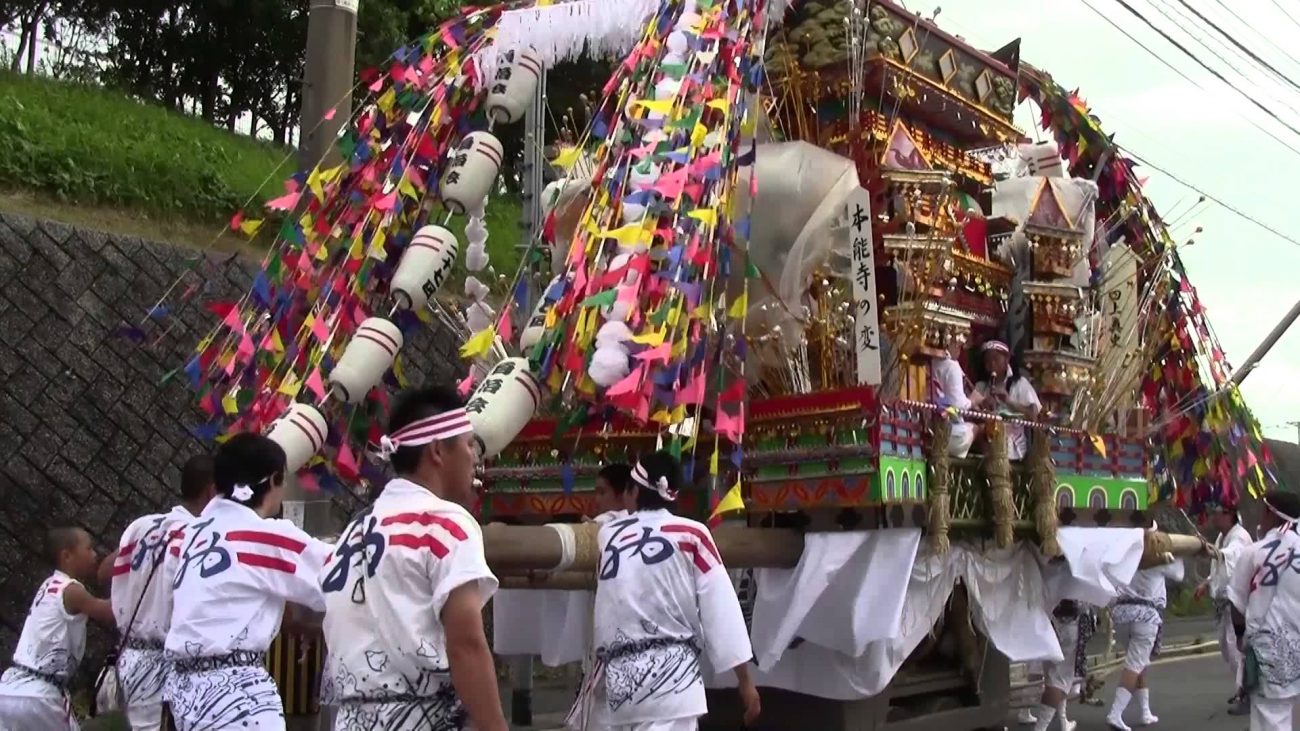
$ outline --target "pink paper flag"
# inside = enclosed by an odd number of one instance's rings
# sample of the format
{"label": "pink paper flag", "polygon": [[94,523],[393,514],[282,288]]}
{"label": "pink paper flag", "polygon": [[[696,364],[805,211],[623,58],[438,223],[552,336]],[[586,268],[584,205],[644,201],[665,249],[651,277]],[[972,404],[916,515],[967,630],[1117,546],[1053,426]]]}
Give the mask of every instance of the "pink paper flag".
{"label": "pink paper flag", "polygon": [[322,318],[313,316],[310,328],[312,333],[321,344],[329,340],[329,331],[323,319]]}
{"label": "pink paper flag", "polygon": [[681,193],[686,183],[687,169],[684,167],[661,176],[657,182],[651,188],[668,199],[676,199]]}
{"label": "pink paper flag", "polygon": [[462,398],[467,397],[474,387],[474,381],[472,372],[459,382],[457,390],[459,394]]}
{"label": "pink paper flag", "polygon": [[272,210],[290,211],[297,204],[300,194],[297,192],[292,192],[277,198],[271,200],[266,203],[266,208]]}
{"label": "pink paper flag", "polygon": [[650,411],[650,395],[645,395],[636,408],[633,415],[639,420],[643,422],[648,419]]}
{"label": "pink paper flag", "polygon": [[330,121],[335,117],[337,110],[336,108],[331,108],[326,111],[323,117],[325,121]]}
{"label": "pink paper flag", "polygon": [[325,398],[325,390],[319,368],[315,368],[307,378],[304,385],[319,399]]}
{"label": "pink paper flag", "polygon": [[223,322],[232,331],[241,333],[244,332],[244,326],[238,310],[233,308],[227,314]]}
{"label": "pink paper flag", "polygon": [[319,492],[321,488],[315,475],[310,472],[304,470],[297,473],[297,484],[304,490],[308,492]]}
{"label": "pink paper flag", "polygon": [[497,333],[503,342],[511,342],[513,333],[512,328],[511,308],[507,306],[499,319]]}
{"label": "pink paper flag", "polygon": [[705,381],[702,369],[695,375],[682,391],[679,400],[679,404],[698,404],[703,403],[705,387]]}
{"label": "pink paper flag", "polygon": [[372,93],[378,93],[383,87],[383,79],[384,78],[380,77],[373,82],[367,89]]}
{"label": "pink paper flag", "polygon": [[354,479],[360,474],[358,465],[354,454],[345,439],[339,446],[337,453],[336,463],[339,469],[340,475],[347,479]]}
{"label": "pink paper flag", "polygon": [[606,396],[616,396],[621,394],[634,392],[638,387],[644,374],[644,364],[634,369],[629,375],[609,388],[606,392]]}
{"label": "pink paper flag", "polygon": [[238,348],[238,353],[244,361],[251,359],[254,355],[256,351],[254,344],[250,336],[245,332],[240,341]]}
{"label": "pink paper flag", "polygon": [[743,413],[736,416],[731,416],[720,410],[716,414],[714,422],[715,432],[725,437],[734,442],[739,442],[744,432],[744,420]]}
{"label": "pink paper flag", "polygon": [[633,356],[639,360],[649,362],[657,360],[667,361],[671,353],[671,343],[666,342],[654,348],[643,351]]}
{"label": "pink paper flag", "polygon": [[374,206],[376,210],[387,212],[392,210],[395,206],[397,199],[397,191],[395,190],[381,197],[375,201]]}

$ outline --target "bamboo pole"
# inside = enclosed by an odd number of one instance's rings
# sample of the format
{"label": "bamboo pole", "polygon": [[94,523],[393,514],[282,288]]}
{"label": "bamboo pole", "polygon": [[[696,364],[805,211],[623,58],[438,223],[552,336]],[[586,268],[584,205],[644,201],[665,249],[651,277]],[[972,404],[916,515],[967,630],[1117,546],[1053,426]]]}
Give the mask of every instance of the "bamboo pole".
{"label": "bamboo pole", "polygon": [[[598,557],[595,551],[585,552],[579,560],[575,549],[573,558],[565,568],[557,569],[561,564],[563,532],[550,526],[512,526],[493,524],[484,527],[485,547],[489,565],[501,578],[503,588],[530,589],[590,590],[594,588]],[[755,528],[740,526],[723,526],[714,531],[714,541],[728,568],[792,568],[798,564],[804,545],[803,533],[789,529]],[[1144,568],[1171,562],[1176,557],[1189,556],[1214,550],[1199,537],[1147,532],[1142,563]],[[589,531],[593,547],[598,526],[592,524],[566,525],[560,527],[574,532]]]}

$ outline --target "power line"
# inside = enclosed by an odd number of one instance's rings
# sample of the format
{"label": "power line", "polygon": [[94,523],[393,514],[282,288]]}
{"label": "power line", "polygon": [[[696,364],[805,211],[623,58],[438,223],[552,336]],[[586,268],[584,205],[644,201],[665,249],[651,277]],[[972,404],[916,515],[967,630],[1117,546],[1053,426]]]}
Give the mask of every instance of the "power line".
{"label": "power line", "polygon": [[[1108,16],[1096,8],[1087,0],[1078,0],[1095,14],[1155,59],[1201,91],[1208,94],[1209,90],[1197,81],[1139,40]],[[1287,142],[1274,132],[1264,127],[1255,120],[1243,114],[1237,113],[1239,117],[1276,142],[1300,157],[1300,149]]]}
{"label": "power line", "polygon": [[1294,24],[1300,27],[1300,20],[1298,20],[1277,0],[1271,0],[1273,5],[1287,17]]}
{"label": "power line", "polygon": [[1280,124],[1300,137],[1300,130],[1283,120],[1279,115],[1233,84],[1217,70],[1207,64],[1167,32],[1150,21],[1147,17],[1137,10],[1125,0],[1114,0],[1120,5],[1172,45],[1222,82]]}
{"label": "power line", "polygon": [[[1294,63],[1300,64],[1300,59],[1298,59],[1285,49],[1274,43],[1268,35],[1260,31],[1229,7],[1221,0],[1213,0],[1217,5],[1226,13],[1259,37],[1272,48],[1283,55]],[[1300,23],[1290,16],[1282,6],[1278,4],[1277,0],[1273,0],[1273,4],[1286,15],[1300,29]]]}
{"label": "power line", "polygon": [[1233,36],[1225,31],[1215,22],[1207,17],[1186,0],[1177,0],[1179,4],[1183,6],[1203,22],[1226,39],[1234,46],[1258,64],[1271,72],[1294,89],[1300,92],[1300,85],[1281,72],[1268,62],[1246,46],[1242,44]]}

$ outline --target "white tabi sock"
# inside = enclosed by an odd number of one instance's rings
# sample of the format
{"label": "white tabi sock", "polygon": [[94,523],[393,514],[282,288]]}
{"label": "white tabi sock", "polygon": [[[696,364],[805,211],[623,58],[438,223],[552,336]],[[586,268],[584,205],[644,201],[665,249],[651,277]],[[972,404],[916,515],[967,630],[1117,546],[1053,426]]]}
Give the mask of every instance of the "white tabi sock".
{"label": "white tabi sock", "polygon": [[1046,731],[1057,713],[1057,709],[1045,704],[1040,704],[1034,714],[1036,718],[1034,726],[1034,731]]}
{"label": "white tabi sock", "polygon": [[1121,686],[1117,688],[1113,703],[1107,717],[1107,721],[1110,726],[1121,731],[1129,731],[1129,727],[1123,722],[1122,716],[1128,705],[1132,696],[1129,690]]}
{"label": "white tabi sock", "polygon": [[1141,688],[1136,691],[1135,696],[1137,700],[1142,719],[1142,725],[1152,725],[1158,723],[1158,717],[1151,711],[1149,699],[1149,688]]}

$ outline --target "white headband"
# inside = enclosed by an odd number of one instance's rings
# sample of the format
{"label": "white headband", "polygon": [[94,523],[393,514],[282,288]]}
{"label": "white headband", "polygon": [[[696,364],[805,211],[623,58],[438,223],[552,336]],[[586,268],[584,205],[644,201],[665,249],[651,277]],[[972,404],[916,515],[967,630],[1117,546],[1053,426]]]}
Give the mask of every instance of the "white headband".
{"label": "white headband", "polygon": [[380,458],[386,461],[401,447],[412,446],[420,446],[472,432],[473,428],[463,407],[413,422],[391,434],[380,438]]}
{"label": "white headband", "polygon": [[665,500],[671,502],[675,501],[677,497],[677,491],[670,489],[668,479],[664,476],[660,476],[654,485],[649,482],[648,473],[642,465],[638,463],[633,470],[631,474],[631,479],[638,485],[647,489],[653,490],[657,493]]}
{"label": "white headband", "polygon": [[995,340],[992,340],[985,343],[982,347],[983,352],[994,351],[1009,354],[1009,347],[1003,342]]}
{"label": "white headband", "polygon": [[1261,501],[1269,511],[1286,523],[1293,523],[1300,522],[1300,519],[1288,516],[1275,507],[1266,500]]}
{"label": "white headband", "polygon": [[251,485],[246,483],[236,484],[232,486],[231,498],[240,503],[246,503],[254,497],[254,493],[253,486],[260,485],[270,481],[274,475],[269,475],[261,479]]}

